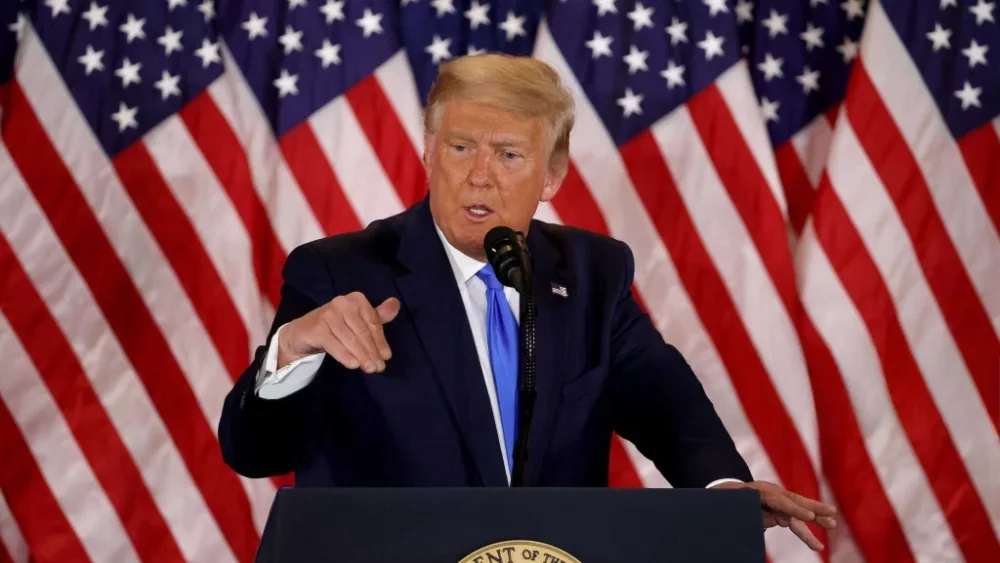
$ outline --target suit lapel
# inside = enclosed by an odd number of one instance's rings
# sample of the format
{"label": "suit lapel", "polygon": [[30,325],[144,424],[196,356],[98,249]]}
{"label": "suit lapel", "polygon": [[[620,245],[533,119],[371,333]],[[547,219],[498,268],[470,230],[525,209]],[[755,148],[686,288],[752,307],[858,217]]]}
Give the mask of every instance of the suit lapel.
{"label": "suit lapel", "polygon": [[409,271],[397,277],[397,287],[434,369],[435,374],[469,452],[474,460],[483,484],[487,486],[506,486],[507,482],[492,412],[467,315],[446,254],[434,227],[426,199],[414,207],[412,217],[402,234],[397,258]]}

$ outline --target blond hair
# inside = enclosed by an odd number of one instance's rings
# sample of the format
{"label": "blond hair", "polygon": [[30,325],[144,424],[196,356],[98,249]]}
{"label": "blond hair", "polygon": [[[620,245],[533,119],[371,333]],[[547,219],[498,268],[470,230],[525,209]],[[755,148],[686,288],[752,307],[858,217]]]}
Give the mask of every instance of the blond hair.
{"label": "blond hair", "polygon": [[438,78],[430,90],[423,118],[425,131],[433,134],[440,125],[441,110],[445,102],[454,99],[491,106],[520,116],[545,118],[548,122],[551,142],[550,167],[562,167],[568,162],[569,140],[574,121],[574,102],[570,93],[565,89],[557,72],[547,64],[534,58],[501,54],[484,54],[457,58],[440,66]]}

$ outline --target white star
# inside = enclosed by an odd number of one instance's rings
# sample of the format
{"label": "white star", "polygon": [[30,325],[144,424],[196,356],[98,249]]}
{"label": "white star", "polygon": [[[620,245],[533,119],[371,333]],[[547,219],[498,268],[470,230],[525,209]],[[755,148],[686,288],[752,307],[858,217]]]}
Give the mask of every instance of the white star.
{"label": "white star", "polygon": [[973,88],[970,83],[966,81],[962,90],[956,91],[954,95],[962,101],[962,109],[966,110],[969,106],[982,107],[979,98],[983,88]]}
{"label": "white star", "polygon": [[598,16],[602,16],[608,13],[618,13],[615,4],[615,0],[593,0],[594,5],[598,7]]}
{"label": "white star", "polygon": [[726,5],[726,0],[703,0],[704,4],[709,8],[710,12],[710,16],[713,17],[719,13],[727,13],[730,11]]}
{"label": "white star", "polygon": [[807,23],[807,29],[800,34],[800,38],[805,41],[807,51],[811,51],[813,47],[821,48],[825,45],[822,39],[823,29],[822,27],[814,27],[811,23]]}
{"label": "white star", "polygon": [[383,32],[381,24],[381,20],[383,16],[381,13],[373,13],[370,8],[365,8],[364,13],[362,18],[356,20],[356,24],[363,29],[363,36],[366,38],[373,34],[379,34]]}
{"label": "white star", "polygon": [[807,66],[805,66],[802,73],[795,78],[797,82],[802,85],[804,94],[807,94],[814,90],[819,91],[819,84],[820,72],[816,70],[812,70]]}
{"label": "white star", "polygon": [[646,63],[649,53],[648,51],[641,51],[634,46],[630,47],[630,53],[622,58],[629,65],[629,74],[633,74],[639,70],[646,71],[648,68]]}
{"label": "white star", "polygon": [[979,45],[973,38],[969,47],[961,51],[968,59],[970,68],[972,68],[979,64],[987,65],[986,53],[989,49],[989,45]]}
{"label": "white star", "polygon": [[753,4],[746,0],[739,0],[739,1],[735,8],[735,12],[739,23],[749,22],[753,20]]}
{"label": "white star", "polygon": [[198,7],[198,11],[202,13],[204,17],[204,21],[207,23],[216,17],[215,8],[213,0],[204,0]]}
{"label": "white star", "polygon": [[783,62],[783,58],[774,58],[771,53],[765,53],[765,60],[758,64],[758,68],[764,75],[766,83],[775,77],[780,78],[784,77],[782,68]]}
{"label": "white star", "polygon": [[443,17],[447,13],[455,13],[455,8],[453,4],[453,0],[432,0],[431,4],[437,12],[437,17]]}
{"label": "white star", "polygon": [[122,66],[115,71],[115,75],[121,78],[123,88],[127,87],[132,83],[140,84],[141,80],[139,75],[139,71],[141,68],[141,63],[132,63],[127,57],[122,61]]}
{"label": "white star", "polygon": [[136,119],[137,107],[133,108],[129,108],[124,102],[121,102],[118,111],[111,116],[114,121],[118,123],[119,134],[129,127],[137,128],[138,124]]}
{"label": "white star", "polygon": [[984,0],[978,0],[978,3],[974,6],[969,8],[972,13],[976,16],[976,21],[977,25],[981,25],[985,21],[994,22],[993,12],[995,5],[993,2],[987,2]]}
{"label": "white star", "polygon": [[773,102],[764,96],[762,99],[760,108],[766,122],[779,120],[777,112],[781,102]]}
{"label": "white star", "polygon": [[303,31],[295,31],[289,24],[286,28],[284,33],[279,38],[279,42],[284,46],[284,54],[289,54],[293,51],[301,51],[303,47],[301,40]]}
{"label": "white star", "polygon": [[102,60],[104,52],[103,50],[97,51],[94,50],[91,45],[87,45],[85,54],[79,57],[78,61],[85,66],[85,74],[89,76],[94,70],[103,71],[104,67]]}
{"label": "white star", "polygon": [[174,31],[170,26],[167,26],[162,36],[157,39],[157,43],[163,46],[165,50],[165,55],[168,56],[174,51],[181,51],[182,49],[181,41],[180,41],[183,34],[183,30]]}
{"label": "white star", "polygon": [[943,28],[939,23],[935,23],[935,28],[932,32],[928,32],[926,35],[933,44],[933,51],[937,51],[941,48],[950,48],[950,37],[952,33],[951,30]]}
{"label": "white star", "polygon": [[625,95],[621,98],[617,99],[617,104],[623,108],[623,116],[627,118],[633,114],[642,114],[641,105],[644,96],[640,94],[636,95],[631,88],[626,88]]}
{"label": "white star", "polygon": [[471,7],[463,14],[470,22],[471,29],[477,29],[479,25],[489,25],[490,20],[487,14],[490,7],[490,4],[481,4],[474,0]]}
{"label": "white star", "polygon": [[180,6],[187,7],[187,0],[168,0],[168,10],[171,11],[176,7]]}
{"label": "white star", "polygon": [[17,40],[21,40],[26,26],[28,22],[28,20],[24,13],[19,13],[16,21],[8,26],[8,29],[15,34]]}
{"label": "white star", "polygon": [[724,42],[724,37],[720,36],[714,36],[711,30],[707,30],[705,39],[697,43],[698,47],[704,50],[705,54],[706,60],[711,60],[716,55],[723,56],[724,52],[722,46]]}
{"label": "white star", "polygon": [[841,7],[845,12],[847,18],[850,22],[856,17],[864,17],[864,9],[862,4],[862,0],[845,0],[841,5]]}
{"label": "white star", "polygon": [[653,27],[652,16],[654,9],[651,7],[647,8],[641,3],[636,3],[633,11],[628,13],[627,17],[633,21],[634,29],[636,32],[644,27]]}
{"label": "white star", "polygon": [[677,66],[672,60],[668,60],[668,65],[665,70],[661,71],[660,75],[667,80],[668,89],[671,89],[675,86],[684,86],[685,82],[683,75],[685,68],[683,65]]}
{"label": "white star", "polygon": [[611,56],[612,55],[610,45],[613,40],[613,36],[603,36],[600,32],[595,30],[593,38],[585,43],[588,48],[592,50],[592,58],[596,59],[603,55]]}
{"label": "white star", "polygon": [[92,2],[88,10],[81,15],[82,19],[88,20],[89,30],[92,31],[98,27],[108,25],[108,21],[106,15],[108,10],[108,6],[98,6],[96,2]]}
{"label": "white star", "polygon": [[120,31],[126,34],[127,43],[131,43],[135,38],[144,39],[146,38],[144,31],[145,18],[137,20],[132,13],[129,13],[127,17],[127,21],[119,27]]}
{"label": "white star", "polygon": [[506,40],[510,41],[514,39],[514,37],[525,35],[527,34],[524,28],[526,16],[516,16],[513,11],[508,11],[506,20],[497,26],[506,33]]}
{"label": "white star", "polygon": [[161,78],[154,85],[161,93],[161,99],[165,100],[172,95],[180,96],[181,94],[179,87],[180,75],[172,76],[165,69],[162,73]]}
{"label": "white star", "polygon": [[213,43],[206,38],[199,49],[195,50],[195,55],[201,59],[204,68],[206,68],[212,63],[221,63],[222,61],[220,53],[220,44],[217,42]]}
{"label": "white star", "polygon": [[824,5],[828,4],[828,0],[810,0],[810,4],[813,8],[820,4],[824,4]]}
{"label": "white star", "polygon": [[843,61],[845,64],[853,61],[856,57],[858,52],[859,44],[845,35],[843,43],[836,48],[838,52],[840,52],[843,57]]}
{"label": "white star", "polygon": [[762,21],[762,25],[768,29],[770,38],[775,38],[780,33],[788,34],[787,24],[788,16],[787,14],[783,15],[772,9],[768,18],[767,18]]}
{"label": "white star", "polygon": [[486,49],[481,49],[477,48],[472,45],[469,45],[467,51],[467,56],[473,56],[486,53]]}
{"label": "white star", "polygon": [[328,0],[319,10],[325,15],[327,24],[330,24],[334,21],[342,21],[346,19],[343,11],[344,1],[342,0]]}
{"label": "white star", "polygon": [[432,56],[432,61],[434,64],[438,64],[443,60],[451,58],[450,47],[451,39],[449,38],[442,39],[439,35],[434,35],[432,43],[424,49],[428,53]]}
{"label": "white star", "polygon": [[688,25],[687,23],[679,20],[675,17],[672,17],[671,21],[671,25],[664,28],[671,39],[671,45],[675,45],[680,42],[688,43],[686,32]]}
{"label": "white star", "polygon": [[279,98],[282,98],[289,94],[296,95],[298,94],[298,90],[297,85],[298,75],[294,74],[290,75],[286,69],[282,69],[279,77],[273,81],[273,85],[279,90]]}
{"label": "white star", "polygon": [[288,0],[288,6],[289,6],[288,10],[289,12],[293,11],[296,7],[303,7],[307,6],[307,0]]}
{"label": "white star", "polygon": [[251,41],[257,37],[264,37],[268,35],[266,27],[268,20],[267,16],[262,18],[257,15],[255,11],[252,11],[249,16],[248,20],[242,23],[241,27],[248,33],[248,40]]}
{"label": "white star", "polygon": [[71,13],[71,11],[68,4],[69,0],[46,0],[45,5],[49,7],[52,11],[51,16],[54,18],[62,13],[69,14]]}
{"label": "white star", "polygon": [[957,7],[957,0],[941,0],[939,9],[943,9],[949,6],[953,6]]}
{"label": "white star", "polygon": [[339,65],[341,63],[340,54],[340,44],[331,44],[328,39],[324,39],[322,47],[315,51],[315,55],[321,59],[323,68],[327,68],[331,64],[335,64]]}

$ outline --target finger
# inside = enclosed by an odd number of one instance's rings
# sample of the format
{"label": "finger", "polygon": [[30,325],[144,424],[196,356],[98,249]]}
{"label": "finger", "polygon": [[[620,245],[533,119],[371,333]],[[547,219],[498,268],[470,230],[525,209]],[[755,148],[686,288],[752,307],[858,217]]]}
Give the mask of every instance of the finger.
{"label": "finger", "polygon": [[391,350],[387,342],[382,325],[384,322],[377,311],[365,299],[359,306],[359,314],[366,324],[374,340],[376,348],[380,356],[383,361],[391,359]]}
{"label": "finger", "polygon": [[400,310],[401,306],[400,301],[396,298],[392,297],[385,300],[376,308],[376,310],[383,324],[390,322],[396,317]]}
{"label": "finger", "polygon": [[792,519],[786,515],[778,514],[774,514],[774,518],[778,525],[787,529],[791,524]]}
{"label": "finger", "polygon": [[781,493],[772,492],[762,495],[762,502],[770,509],[804,521],[811,521],[815,518],[815,514],[811,511],[799,505],[786,495]]}
{"label": "finger", "polygon": [[364,313],[363,306],[356,312],[347,312],[343,317],[345,322],[355,334],[359,342],[365,351],[373,365],[374,371],[380,372],[384,370],[385,364],[379,351],[371,327],[372,325],[363,318]]}
{"label": "finger", "polygon": [[786,491],[787,495],[791,497],[797,504],[813,512],[818,516],[824,516],[831,517],[837,515],[837,509],[832,505],[808,498],[790,491]]}
{"label": "finger", "polygon": [[355,357],[340,341],[332,332],[326,335],[322,340],[321,345],[325,351],[339,363],[349,369],[358,369],[362,361]]}
{"label": "finger", "polygon": [[376,367],[374,357],[371,356],[359,339],[357,335],[347,324],[343,317],[335,315],[327,321],[332,332],[346,349],[356,358],[360,361],[361,368],[368,373],[373,373]]}
{"label": "finger", "polygon": [[799,520],[792,520],[790,528],[805,544],[815,551],[820,551],[825,547],[815,536],[806,524]]}
{"label": "finger", "polygon": [[763,524],[765,529],[767,529],[778,525],[777,521],[772,513],[765,512],[763,516]]}
{"label": "finger", "polygon": [[824,516],[817,516],[816,523],[821,527],[825,529],[830,530],[836,528],[837,524],[836,519],[830,517]]}

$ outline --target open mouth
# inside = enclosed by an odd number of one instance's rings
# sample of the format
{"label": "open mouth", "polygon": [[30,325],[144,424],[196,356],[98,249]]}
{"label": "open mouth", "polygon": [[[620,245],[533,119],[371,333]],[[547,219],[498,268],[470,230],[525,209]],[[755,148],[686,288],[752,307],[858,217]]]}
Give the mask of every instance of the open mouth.
{"label": "open mouth", "polygon": [[483,205],[473,205],[464,207],[465,213],[470,220],[477,221],[482,221],[488,218],[493,214],[493,210],[487,206]]}

